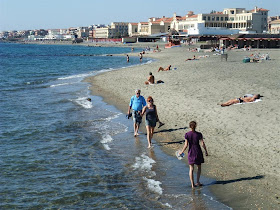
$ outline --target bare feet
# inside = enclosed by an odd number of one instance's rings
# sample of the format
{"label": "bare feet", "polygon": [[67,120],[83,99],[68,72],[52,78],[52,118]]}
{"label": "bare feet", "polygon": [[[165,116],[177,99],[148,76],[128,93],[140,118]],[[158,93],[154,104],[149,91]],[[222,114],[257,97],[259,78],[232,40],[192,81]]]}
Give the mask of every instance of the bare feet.
{"label": "bare feet", "polygon": [[199,182],[195,184],[195,187],[203,186],[203,184]]}

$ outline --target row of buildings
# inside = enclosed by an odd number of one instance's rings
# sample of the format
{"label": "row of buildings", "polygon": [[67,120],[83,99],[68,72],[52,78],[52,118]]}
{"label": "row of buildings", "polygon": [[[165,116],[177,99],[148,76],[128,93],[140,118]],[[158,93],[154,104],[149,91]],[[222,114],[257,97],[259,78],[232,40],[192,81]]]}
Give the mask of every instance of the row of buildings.
{"label": "row of buildings", "polygon": [[279,16],[275,17],[268,17],[268,10],[266,9],[256,7],[251,10],[247,10],[244,8],[229,8],[225,9],[221,12],[212,11],[211,13],[195,14],[191,11],[184,16],[179,16],[175,13],[172,17],[149,18],[147,22],[132,23],[126,22],[112,22],[111,25],[92,25],[88,27],[81,27],[65,29],[54,29],[46,30],[42,29],[38,30],[16,31],[4,32],[0,33],[0,37],[5,38],[10,37],[17,38],[24,37],[30,40],[56,39],[61,40],[66,40],[75,38],[90,39],[130,37],[139,37],[156,36],[160,34],[165,34],[173,32],[180,36],[201,35],[227,35],[243,33],[244,34],[257,34],[261,33],[276,34],[280,34],[280,21]]}

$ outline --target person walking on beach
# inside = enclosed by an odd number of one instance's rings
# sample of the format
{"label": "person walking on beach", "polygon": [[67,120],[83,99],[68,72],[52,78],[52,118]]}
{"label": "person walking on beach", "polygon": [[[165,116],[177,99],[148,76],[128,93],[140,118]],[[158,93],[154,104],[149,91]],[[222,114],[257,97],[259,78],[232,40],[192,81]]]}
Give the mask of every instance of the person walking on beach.
{"label": "person walking on beach", "polygon": [[154,105],[153,100],[153,99],[150,95],[147,99],[148,105],[144,107],[141,115],[143,116],[146,112],[146,119],[145,121],[147,133],[148,147],[149,148],[153,147],[151,141],[154,133],[154,129],[156,125],[156,122],[159,122],[159,127],[163,126],[164,124],[161,122],[160,122],[158,117],[156,105]]}
{"label": "person walking on beach", "polygon": [[132,114],[134,125],[134,137],[135,137],[140,134],[138,133],[139,127],[142,121],[142,115],[141,117],[142,108],[147,105],[146,104],[145,98],[141,95],[140,96],[141,91],[142,90],[139,89],[135,90],[135,92],[136,95],[132,96],[130,100],[130,104],[129,105],[127,114],[130,115],[130,111],[132,108]]}
{"label": "person walking on beach", "polygon": [[[194,188],[198,186],[202,186],[202,185],[199,180],[200,180],[201,168],[201,164],[205,162],[204,161],[203,154],[200,146],[200,142],[202,143],[202,147],[204,148],[206,156],[208,156],[208,154],[205,143],[204,142],[202,133],[196,131],[196,128],[197,124],[194,120],[189,123],[189,128],[190,126],[191,130],[185,134],[185,144],[182,150],[179,154],[180,155],[185,151],[188,146],[189,146],[188,153],[188,161],[190,170],[189,171],[189,175],[191,183],[192,188]],[[193,174],[194,170],[194,165],[197,165],[197,182],[198,183],[194,184],[194,178]]]}
{"label": "person walking on beach", "polygon": [[129,62],[129,55],[127,55],[127,62]]}

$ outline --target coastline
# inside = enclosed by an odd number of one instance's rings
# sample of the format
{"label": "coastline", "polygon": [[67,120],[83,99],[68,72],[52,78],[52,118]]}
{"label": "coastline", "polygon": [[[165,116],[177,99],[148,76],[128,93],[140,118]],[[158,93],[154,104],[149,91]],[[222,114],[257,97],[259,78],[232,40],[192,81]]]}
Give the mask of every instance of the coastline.
{"label": "coastline", "polygon": [[[209,153],[202,170],[202,175],[214,178],[219,181],[210,184],[210,188],[220,201],[234,208],[269,208],[274,209],[279,207],[279,187],[275,185],[279,180],[279,143],[274,138],[279,132],[277,125],[279,114],[275,98],[279,95],[277,68],[280,63],[277,59],[280,54],[280,50],[268,49],[261,50],[257,49],[251,52],[243,52],[239,50],[230,52],[228,62],[221,62],[219,56],[214,56],[213,53],[189,52],[187,47],[164,49],[159,53],[151,53],[143,55],[158,60],[150,64],[141,65],[104,73],[93,77],[86,78],[85,81],[91,83],[93,95],[102,96],[105,102],[112,104],[125,113],[127,110],[129,98],[134,94],[134,89],[140,88],[145,98],[150,95],[155,99],[161,121],[166,123],[161,129],[155,129],[155,139],[169,155],[173,155],[175,150],[183,146],[183,137],[189,121],[195,119],[198,123],[198,130],[204,134]],[[222,108],[216,104],[245,93],[260,93],[265,96],[261,102],[250,104],[236,105]],[[243,56],[257,52],[264,53],[269,52],[272,60],[261,63],[242,63]],[[144,82],[147,78],[150,71],[155,75],[156,80],[163,80],[165,84],[151,85],[145,86]],[[159,66],[165,67],[170,64],[178,69],[166,72],[156,72]],[[183,61],[188,57],[209,54],[210,58],[201,58],[195,61]],[[145,133],[142,123],[142,131]],[[131,56],[136,55],[131,52]]]}

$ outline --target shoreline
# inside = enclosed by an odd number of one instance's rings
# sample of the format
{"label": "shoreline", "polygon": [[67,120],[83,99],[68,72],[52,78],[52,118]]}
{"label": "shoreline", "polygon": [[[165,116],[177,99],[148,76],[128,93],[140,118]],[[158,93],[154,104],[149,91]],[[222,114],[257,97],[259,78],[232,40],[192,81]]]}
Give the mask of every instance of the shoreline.
{"label": "shoreline", "polygon": [[[219,58],[212,55],[208,58],[201,58],[197,61],[181,62],[186,58],[199,55],[210,54],[201,52],[197,53],[189,52],[185,46],[179,48],[165,49],[158,53],[151,53],[144,55],[158,60],[148,65],[141,65],[104,73],[93,77],[89,77],[84,80],[90,83],[93,95],[99,95],[108,103],[114,105],[126,114],[129,99],[134,93],[134,89],[140,88],[145,98],[149,95],[153,96],[158,107],[160,119],[166,124],[160,129],[156,129],[154,138],[168,154],[173,155],[175,150],[183,147],[183,137],[189,120],[198,120],[198,130],[204,134],[210,157],[205,158],[206,162],[203,166],[202,172],[203,176],[214,178],[217,182],[211,184],[210,189],[219,201],[234,208],[279,208],[279,189],[275,184],[279,179],[279,169],[275,168],[280,158],[277,148],[278,142],[271,143],[269,138],[265,139],[272,148],[276,148],[272,153],[265,147],[266,156],[258,154],[264,145],[260,142],[265,135],[261,134],[254,134],[253,130],[259,130],[263,127],[252,122],[252,128],[248,127],[250,120],[258,120],[263,123],[267,123],[266,114],[272,119],[270,131],[274,129],[275,136],[279,131],[275,125],[279,115],[277,111],[271,113],[265,110],[266,106],[273,105],[269,100],[273,100],[270,95],[276,95],[277,87],[275,80],[275,72],[268,76],[263,75],[268,72],[256,71],[260,67],[265,68],[271,64],[275,65],[280,63],[276,58],[280,54],[280,50],[273,49],[255,50],[251,52],[243,52],[235,51],[229,52],[229,62],[220,62]],[[256,90],[266,97],[259,103],[232,106],[222,108],[216,105],[217,103],[235,96],[235,94],[257,93]],[[255,52],[270,52],[272,60],[257,64],[253,63],[243,64],[240,58],[246,54]],[[164,80],[164,84],[146,86],[144,83],[150,71],[155,75],[156,79]],[[157,68],[161,66],[166,67],[169,63],[178,70],[157,73]],[[255,73],[253,80],[248,86],[242,77],[248,79],[249,73]],[[254,136],[247,135],[244,137],[235,131],[242,128]],[[272,170],[267,171],[268,166],[264,167],[266,162],[271,159],[270,155],[274,158],[269,166]],[[205,92],[215,93],[217,88],[221,91],[210,97],[205,96]],[[267,81],[264,85],[258,76],[265,76]],[[177,110],[173,111],[170,105],[170,101],[174,102]],[[200,89],[194,85],[199,83],[208,87]],[[276,88],[266,91],[267,83]],[[255,113],[261,113],[265,112],[263,116],[251,116]],[[219,61],[218,72],[212,72]],[[236,85],[232,87],[225,86],[232,81]],[[241,71],[242,65],[247,65],[248,69]],[[211,97],[213,100],[210,107],[207,102]],[[226,72],[229,66],[235,71]],[[258,141],[258,145],[254,145],[254,140]],[[246,119],[239,121],[246,114]],[[275,104],[270,110],[275,110]],[[226,119],[227,126],[222,119]],[[209,80],[203,81],[206,76]],[[141,131],[145,133],[142,125]],[[270,69],[276,70],[276,66]],[[235,148],[233,152],[230,147]],[[237,142],[237,138],[242,140]],[[259,161],[261,157],[264,161]],[[231,79],[227,76],[234,77]],[[223,80],[222,84],[218,83]]]}

